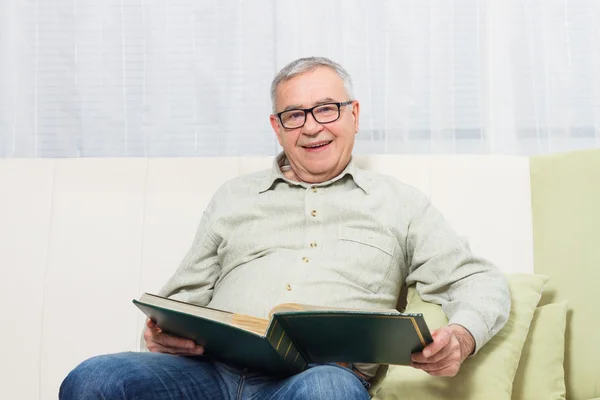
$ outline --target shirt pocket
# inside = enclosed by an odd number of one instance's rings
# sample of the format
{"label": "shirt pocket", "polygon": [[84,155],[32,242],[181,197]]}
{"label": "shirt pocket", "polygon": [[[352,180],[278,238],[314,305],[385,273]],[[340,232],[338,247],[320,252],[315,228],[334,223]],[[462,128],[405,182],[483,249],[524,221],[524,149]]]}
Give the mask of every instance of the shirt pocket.
{"label": "shirt pocket", "polygon": [[338,266],[340,275],[362,287],[374,293],[378,292],[382,284],[387,277],[393,261],[396,248],[396,238],[387,234],[366,229],[362,229],[345,227],[338,228],[338,245],[337,254],[340,265]]}

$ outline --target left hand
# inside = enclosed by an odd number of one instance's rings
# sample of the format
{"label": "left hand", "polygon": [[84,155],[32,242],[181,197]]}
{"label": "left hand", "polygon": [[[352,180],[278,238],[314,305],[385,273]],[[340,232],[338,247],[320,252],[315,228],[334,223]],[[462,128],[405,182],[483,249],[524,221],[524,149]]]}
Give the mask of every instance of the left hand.
{"label": "left hand", "polygon": [[415,368],[423,370],[429,374],[435,376],[455,376],[458,372],[463,362],[475,350],[475,341],[473,337],[467,329],[460,325],[448,325],[432,332],[433,342],[429,344],[419,353],[415,353],[411,355],[411,366]]}

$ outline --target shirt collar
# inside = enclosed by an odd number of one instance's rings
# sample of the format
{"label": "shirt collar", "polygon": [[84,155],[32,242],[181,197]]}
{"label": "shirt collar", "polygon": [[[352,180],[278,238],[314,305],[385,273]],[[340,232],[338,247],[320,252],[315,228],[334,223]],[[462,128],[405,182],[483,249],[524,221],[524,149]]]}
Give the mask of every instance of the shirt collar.
{"label": "shirt collar", "polygon": [[316,186],[317,187],[326,186],[335,182],[341,179],[346,175],[350,175],[357,186],[361,188],[365,193],[369,194],[368,185],[368,179],[362,170],[357,166],[352,157],[344,170],[337,176],[327,181],[321,183],[313,184],[303,182],[291,181],[284,176],[281,170],[281,168],[290,165],[284,152],[281,152],[275,157],[270,171],[266,174],[262,183],[261,182],[259,193],[263,193],[271,189],[276,181],[282,180],[291,184],[306,187]]}

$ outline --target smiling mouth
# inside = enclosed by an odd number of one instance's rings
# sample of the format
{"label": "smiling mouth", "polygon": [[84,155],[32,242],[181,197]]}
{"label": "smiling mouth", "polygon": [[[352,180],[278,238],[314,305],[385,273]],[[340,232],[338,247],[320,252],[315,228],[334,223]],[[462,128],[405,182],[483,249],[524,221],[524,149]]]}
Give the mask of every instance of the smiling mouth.
{"label": "smiling mouth", "polygon": [[322,141],[318,142],[302,146],[303,148],[311,150],[312,149],[318,149],[326,146],[330,144],[333,141]]}

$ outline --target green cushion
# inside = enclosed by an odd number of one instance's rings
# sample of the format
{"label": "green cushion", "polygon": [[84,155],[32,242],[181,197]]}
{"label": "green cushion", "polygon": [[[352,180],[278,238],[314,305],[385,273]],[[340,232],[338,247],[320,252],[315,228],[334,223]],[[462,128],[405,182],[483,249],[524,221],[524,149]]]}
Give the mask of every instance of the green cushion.
{"label": "green cushion", "polygon": [[570,400],[586,400],[600,396],[600,346],[591,342],[593,335],[600,331],[599,301],[595,298],[600,280],[600,183],[600,149],[534,157],[530,161],[535,271],[550,277],[550,281],[545,291],[541,304],[569,301],[568,323],[566,332],[565,373],[567,392],[566,398]]}
{"label": "green cushion", "polygon": [[514,382],[512,400],[529,400],[533,399],[556,400],[564,399],[566,395],[563,364],[564,360],[566,316],[568,307],[568,302],[550,304],[540,307],[535,311],[528,336],[523,349],[516,376]]}
{"label": "green cushion", "polygon": [[[547,280],[546,276],[530,274],[508,274],[508,279],[512,303],[509,319],[505,327],[474,356],[467,359],[456,377],[432,377],[423,371],[404,366],[390,366],[387,375],[379,387],[374,399],[382,400],[395,399],[410,400],[415,399],[436,399],[453,400],[484,399],[489,400],[502,399],[506,400],[511,399],[513,381],[533,316]],[[447,324],[447,320],[440,306],[422,301],[415,288],[411,287],[408,292],[406,312],[415,313],[423,313],[431,331]]]}

